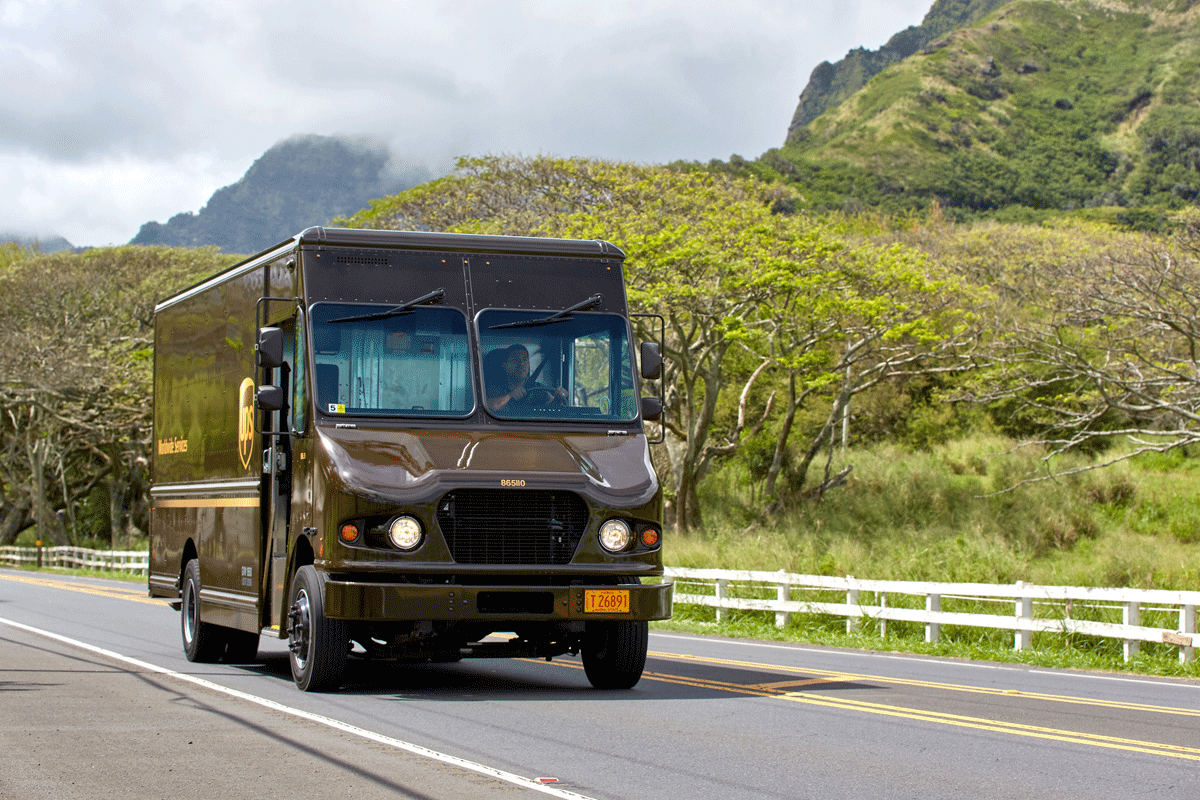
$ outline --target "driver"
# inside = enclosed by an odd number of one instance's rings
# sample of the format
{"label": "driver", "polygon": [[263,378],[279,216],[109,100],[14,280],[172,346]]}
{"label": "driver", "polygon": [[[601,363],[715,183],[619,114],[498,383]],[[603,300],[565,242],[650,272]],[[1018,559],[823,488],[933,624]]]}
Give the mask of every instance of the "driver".
{"label": "driver", "polygon": [[486,389],[488,407],[495,412],[511,404],[515,407],[520,406],[545,405],[565,402],[567,395],[566,389],[562,387],[551,389],[529,381],[530,369],[528,348],[520,344],[515,344],[506,349],[501,374],[490,376]]}

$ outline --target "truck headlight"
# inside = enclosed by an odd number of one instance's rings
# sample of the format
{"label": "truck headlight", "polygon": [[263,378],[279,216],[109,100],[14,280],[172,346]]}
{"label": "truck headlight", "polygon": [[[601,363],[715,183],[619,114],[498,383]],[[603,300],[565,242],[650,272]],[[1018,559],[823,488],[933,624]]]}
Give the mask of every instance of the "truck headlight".
{"label": "truck headlight", "polygon": [[618,519],[610,519],[602,524],[599,533],[599,541],[605,549],[611,552],[618,552],[624,550],[630,543],[632,536],[631,528],[625,521]]}
{"label": "truck headlight", "polygon": [[396,548],[403,550],[412,550],[421,543],[423,531],[418,520],[410,516],[401,516],[392,522],[389,529],[389,539]]}

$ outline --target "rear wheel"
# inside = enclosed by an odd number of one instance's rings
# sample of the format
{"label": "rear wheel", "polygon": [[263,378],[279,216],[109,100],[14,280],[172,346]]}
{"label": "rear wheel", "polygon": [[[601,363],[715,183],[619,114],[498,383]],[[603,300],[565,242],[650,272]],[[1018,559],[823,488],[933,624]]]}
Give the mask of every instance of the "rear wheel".
{"label": "rear wheel", "polygon": [[585,674],[595,689],[620,690],[631,688],[638,683],[644,669],[648,647],[648,621],[604,621],[587,623],[584,645],[581,650]]}
{"label": "rear wheel", "polygon": [[325,691],[337,689],[340,685],[347,660],[350,641],[348,628],[344,620],[328,619],[324,613],[324,585],[314,567],[306,565],[296,573],[290,594],[288,640],[292,675],[297,686],[304,691]]}
{"label": "rear wheel", "polygon": [[188,562],[185,568],[181,593],[181,632],[186,657],[190,662],[209,663],[217,661],[225,651],[227,640],[227,629],[201,620],[200,613],[199,594],[201,585],[198,559],[193,559]]}

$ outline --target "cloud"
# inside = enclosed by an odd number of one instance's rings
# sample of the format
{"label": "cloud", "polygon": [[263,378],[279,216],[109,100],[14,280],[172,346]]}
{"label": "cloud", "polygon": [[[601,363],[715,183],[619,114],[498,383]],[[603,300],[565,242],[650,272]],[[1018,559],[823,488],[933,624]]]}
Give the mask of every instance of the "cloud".
{"label": "cloud", "polygon": [[0,229],[30,224],[86,244],[129,240],[144,222],[201,207],[213,190],[234,180],[273,143],[294,134],[361,135],[388,141],[400,158],[437,168],[457,155],[490,152],[555,153],[651,162],[755,155],[782,143],[799,93],[817,62],[838,59],[853,46],[877,47],[906,25],[919,22],[930,0],[815,1],[751,0],[738,4],[708,0],[609,0],[480,0],[461,2],[226,0],[141,2],[62,0],[0,0],[0,69],[9,79],[0,102],[0,163],[14,180],[0,207]]}
{"label": "cloud", "polygon": [[132,238],[142,222],[163,217],[164,209],[187,210],[196,207],[196,197],[207,199],[215,190],[238,179],[248,165],[228,165],[211,158],[186,156],[168,161],[149,161],[131,157],[102,159],[83,163],[52,161],[27,153],[0,153],[0,174],[4,174],[8,185],[0,211],[0,229],[46,236],[60,234],[76,245],[122,244]]}

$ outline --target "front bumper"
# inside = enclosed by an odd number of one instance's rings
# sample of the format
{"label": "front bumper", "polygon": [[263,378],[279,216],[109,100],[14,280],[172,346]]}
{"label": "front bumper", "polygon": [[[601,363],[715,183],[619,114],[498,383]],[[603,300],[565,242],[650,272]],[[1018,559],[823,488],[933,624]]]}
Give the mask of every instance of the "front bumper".
{"label": "front bumper", "polygon": [[[361,621],[387,622],[438,620],[469,621],[507,620],[520,621],[619,620],[661,620],[671,618],[673,584],[639,585],[575,585],[564,587],[467,586],[448,584],[428,585],[404,583],[361,582],[329,579],[325,584],[325,614],[330,618]],[[589,590],[615,590],[629,591],[629,612],[585,612],[585,593]]]}

